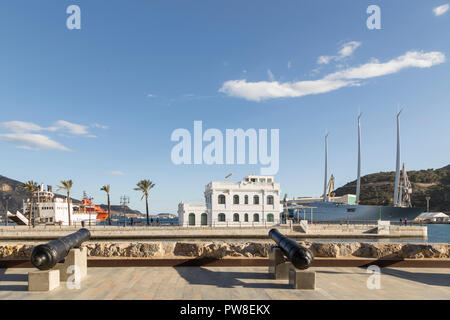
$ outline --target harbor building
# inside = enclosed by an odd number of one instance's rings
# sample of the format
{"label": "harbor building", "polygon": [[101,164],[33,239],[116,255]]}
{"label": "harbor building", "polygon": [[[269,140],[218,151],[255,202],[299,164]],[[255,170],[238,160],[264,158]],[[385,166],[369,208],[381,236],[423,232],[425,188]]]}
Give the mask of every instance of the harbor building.
{"label": "harbor building", "polygon": [[67,198],[56,197],[52,190],[52,186],[47,186],[47,190],[44,190],[44,185],[39,185],[31,197],[23,201],[23,214],[14,214],[8,213],[8,218],[20,225],[25,225],[30,224],[28,220],[31,208],[32,208],[32,216],[34,224],[47,224],[52,225],[56,224],[67,225],[69,224],[68,214],[70,205],[70,219],[72,223],[90,222],[95,223],[98,221],[104,221],[108,216],[107,212],[92,202],[92,198],[88,198],[85,193],[82,200],[79,204],[68,203]]}
{"label": "harbor building", "polygon": [[282,209],[280,203],[280,195],[281,191],[279,183],[275,182],[273,176],[248,175],[241,182],[223,181],[219,182],[213,181],[206,185],[204,194],[205,198],[205,203],[179,203],[178,208],[179,226],[240,226],[245,227],[274,225],[280,223],[280,216]]}

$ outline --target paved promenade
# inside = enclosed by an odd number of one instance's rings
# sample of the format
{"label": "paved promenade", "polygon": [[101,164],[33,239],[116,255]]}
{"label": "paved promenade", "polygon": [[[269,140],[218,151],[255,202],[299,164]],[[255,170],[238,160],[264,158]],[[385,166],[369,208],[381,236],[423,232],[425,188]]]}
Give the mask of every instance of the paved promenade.
{"label": "paved promenade", "polygon": [[27,292],[27,273],[33,269],[20,268],[0,269],[0,299],[177,299],[389,299],[450,299],[450,270],[437,268],[381,268],[380,289],[368,289],[366,283],[370,275],[362,268],[310,268],[316,271],[316,291],[295,290],[288,287],[287,281],[270,279],[265,267],[127,267],[125,268],[88,268],[88,276],[81,284],[81,289],[68,289],[64,283],[58,288],[48,293]]}

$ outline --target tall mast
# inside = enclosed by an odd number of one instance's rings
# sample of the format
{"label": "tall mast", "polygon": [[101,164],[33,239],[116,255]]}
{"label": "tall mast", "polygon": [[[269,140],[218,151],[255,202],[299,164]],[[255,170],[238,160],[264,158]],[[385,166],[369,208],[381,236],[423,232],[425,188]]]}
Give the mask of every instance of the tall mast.
{"label": "tall mast", "polygon": [[360,177],[361,173],[361,129],[360,124],[361,112],[358,116],[358,161],[357,176],[356,195],[356,204],[359,204],[360,192],[360,187],[361,181]]}
{"label": "tall mast", "polygon": [[324,183],[324,194],[323,192],[324,197],[324,201],[326,201],[327,181],[327,169],[328,151],[328,131],[325,136],[325,166]]}
{"label": "tall mast", "polygon": [[394,201],[394,206],[398,206],[399,205],[398,196],[399,188],[400,168],[401,153],[400,148],[400,115],[402,111],[403,110],[400,110],[397,115],[397,145],[396,166],[396,170],[394,186],[394,196],[393,203]]}

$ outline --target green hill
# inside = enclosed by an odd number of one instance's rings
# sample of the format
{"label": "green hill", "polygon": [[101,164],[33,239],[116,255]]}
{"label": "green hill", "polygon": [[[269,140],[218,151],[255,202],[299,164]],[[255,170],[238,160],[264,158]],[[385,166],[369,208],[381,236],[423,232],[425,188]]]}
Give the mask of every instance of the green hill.
{"label": "green hill", "polygon": [[[430,211],[439,211],[450,212],[450,165],[447,166],[439,169],[432,169],[413,171],[407,171],[408,177],[412,185],[413,191],[411,198],[413,206],[418,207],[426,207],[426,196],[430,196]],[[393,192],[394,188],[395,172],[380,172],[361,177],[361,183],[360,204],[381,205],[393,205]],[[355,180],[335,190],[336,196],[344,195],[349,193],[356,194],[356,180]]]}

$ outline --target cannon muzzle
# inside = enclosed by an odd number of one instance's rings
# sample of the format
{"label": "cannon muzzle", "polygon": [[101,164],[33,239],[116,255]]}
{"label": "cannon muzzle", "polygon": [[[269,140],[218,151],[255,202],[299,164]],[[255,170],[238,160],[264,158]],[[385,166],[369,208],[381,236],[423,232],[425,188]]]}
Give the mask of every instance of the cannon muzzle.
{"label": "cannon muzzle", "polygon": [[307,269],[311,265],[314,260],[314,256],[312,252],[307,248],[300,245],[295,241],[281,234],[278,230],[274,228],[269,231],[269,236],[273,239],[295,267],[302,270]]}
{"label": "cannon muzzle", "polygon": [[41,270],[48,270],[52,268],[60,261],[64,259],[72,248],[77,248],[85,241],[89,240],[90,236],[90,230],[83,228],[76,232],[49,242],[46,244],[42,244],[34,247],[31,253],[30,259],[32,264],[37,268]]}

